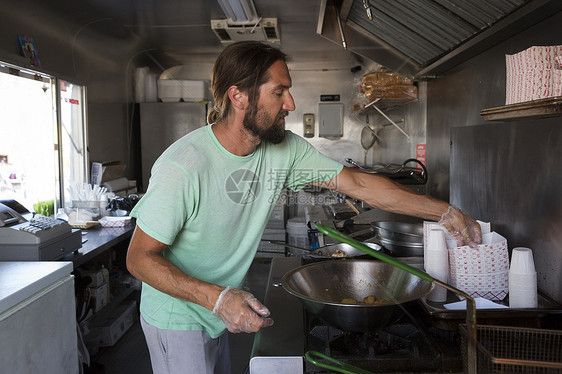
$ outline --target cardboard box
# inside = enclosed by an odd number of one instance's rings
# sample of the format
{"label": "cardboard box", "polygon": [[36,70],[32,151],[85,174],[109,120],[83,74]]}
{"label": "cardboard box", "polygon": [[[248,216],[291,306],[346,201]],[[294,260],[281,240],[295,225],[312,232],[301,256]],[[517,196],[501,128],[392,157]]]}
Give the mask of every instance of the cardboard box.
{"label": "cardboard box", "polygon": [[91,288],[96,288],[102,285],[107,282],[107,281],[104,276],[104,272],[101,268],[99,269],[88,269],[80,268],[79,273],[80,271],[80,276],[85,277],[90,277],[91,281],[85,286]]}
{"label": "cardboard box", "polygon": [[110,292],[109,294],[109,283],[104,283],[99,286],[94,288],[90,287],[91,297],[91,303],[94,314],[100,310],[108,304]]}
{"label": "cardboard box", "polygon": [[90,183],[94,185],[101,185],[101,183],[112,180],[117,179],[123,176],[127,165],[119,161],[108,161],[106,162],[92,162],[91,171],[91,176]]}
{"label": "cardboard box", "polygon": [[130,300],[110,308],[107,312],[102,313],[95,315],[87,322],[88,332],[85,338],[86,344],[102,347],[112,346],[125,334],[138,318],[137,305],[136,301]]}
{"label": "cardboard box", "polygon": [[123,176],[126,168],[126,164],[125,164],[120,161],[111,161],[102,163],[104,170],[102,178],[102,182],[113,180],[119,178]]}
{"label": "cardboard box", "polygon": [[83,266],[78,269],[79,273],[81,277],[90,277],[91,279],[90,283],[88,283],[85,287],[96,288],[105,283],[109,283],[109,272],[107,268],[103,266],[93,266],[89,267]]}

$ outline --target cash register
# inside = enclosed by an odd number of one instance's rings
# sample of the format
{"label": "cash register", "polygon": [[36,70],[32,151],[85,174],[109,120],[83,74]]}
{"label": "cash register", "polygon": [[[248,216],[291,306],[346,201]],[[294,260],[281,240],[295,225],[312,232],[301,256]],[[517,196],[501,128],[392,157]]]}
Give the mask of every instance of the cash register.
{"label": "cash register", "polygon": [[0,261],[44,261],[57,260],[72,252],[76,251],[81,248],[82,244],[81,230],[72,228],[68,223],[49,217],[29,212],[20,204],[13,200],[2,200],[0,204]]}

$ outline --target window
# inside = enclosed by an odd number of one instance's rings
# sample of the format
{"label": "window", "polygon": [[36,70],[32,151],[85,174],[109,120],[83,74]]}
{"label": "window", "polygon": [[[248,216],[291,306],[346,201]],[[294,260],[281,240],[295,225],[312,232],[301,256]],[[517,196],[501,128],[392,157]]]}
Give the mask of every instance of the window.
{"label": "window", "polygon": [[67,207],[71,206],[70,196],[66,192],[71,183],[85,183],[87,180],[87,147],[85,125],[85,88],[81,86],[59,79],[60,97],[60,145],[62,166],[61,171],[64,189],[62,191],[62,196],[63,206]]}
{"label": "window", "polygon": [[15,199],[31,211],[35,211],[34,204],[46,201],[54,201],[54,207],[69,206],[69,202],[65,197],[70,183],[84,183],[87,179],[87,163],[85,113],[85,87],[49,76],[0,63],[0,199]]}

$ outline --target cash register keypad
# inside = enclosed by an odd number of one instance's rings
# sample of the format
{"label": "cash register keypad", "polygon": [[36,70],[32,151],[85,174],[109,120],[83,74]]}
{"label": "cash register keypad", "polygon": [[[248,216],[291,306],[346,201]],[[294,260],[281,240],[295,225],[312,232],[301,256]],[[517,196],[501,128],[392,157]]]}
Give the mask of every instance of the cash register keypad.
{"label": "cash register keypad", "polygon": [[64,231],[68,231],[65,226],[64,222],[48,217],[40,215],[37,215],[29,221],[27,225],[20,226],[19,228],[21,231],[25,231],[37,235],[46,230],[53,229],[53,228]]}

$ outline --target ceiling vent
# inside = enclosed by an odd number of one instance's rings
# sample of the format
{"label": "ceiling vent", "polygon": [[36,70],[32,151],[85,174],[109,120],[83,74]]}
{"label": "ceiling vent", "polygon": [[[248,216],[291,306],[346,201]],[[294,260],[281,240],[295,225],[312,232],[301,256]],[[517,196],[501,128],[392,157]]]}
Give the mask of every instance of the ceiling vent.
{"label": "ceiling vent", "polygon": [[240,41],[262,41],[276,46],[280,46],[280,33],[277,18],[262,18],[255,24],[250,25],[246,24],[229,24],[227,19],[215,20],[211,20],[211,27],[223,45],[228,45]]}

